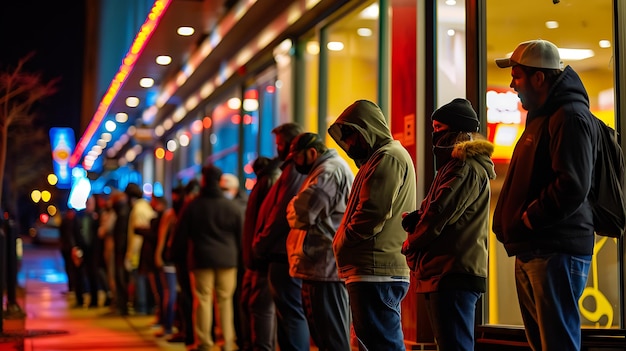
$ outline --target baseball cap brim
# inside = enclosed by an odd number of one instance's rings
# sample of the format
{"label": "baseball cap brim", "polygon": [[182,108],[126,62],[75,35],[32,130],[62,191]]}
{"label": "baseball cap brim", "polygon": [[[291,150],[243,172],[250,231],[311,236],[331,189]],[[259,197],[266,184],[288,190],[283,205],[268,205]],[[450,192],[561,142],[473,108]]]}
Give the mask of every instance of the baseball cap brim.
{"label": "baseball cap brim", "polygon": [[517,63],[513,61],[509,58],[499,58],[501,59],[496,59],[495,61],[498,67],[503,68],[511,67],[517,64]]}

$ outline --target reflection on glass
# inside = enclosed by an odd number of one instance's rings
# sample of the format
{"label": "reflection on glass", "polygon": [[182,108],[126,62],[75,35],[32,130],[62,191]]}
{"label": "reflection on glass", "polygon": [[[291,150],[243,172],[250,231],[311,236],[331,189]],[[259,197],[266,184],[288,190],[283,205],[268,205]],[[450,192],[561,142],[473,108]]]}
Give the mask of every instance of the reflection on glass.
{"label": "reflection on glass", "polygon": [[[494,62],[495,58],[506,57],[520,42],[536,39],[549,40],[558,46],[565,66],[570,64],[580,76],[589,94],[591,112],[610,125],[615,125],[613,65],[611,45],[608,39],[612,38],[612,23],[609,19],[613,18],[612,0],[599,0],[591,2],[571,2],[564,6],[541,0],[529,0],[511,12],[511,3],[500,1],[487,1],[487,103],[488,137],[496,146],[494,157],[498,179],[492,183],[492,207],[494,207],[500,191],[502,182],[506,175],[513,147],[524,129],[526,115],[515,92],[510,88],[510,69],[498,69]],[[620,323],[619,306],[618,266],[617,245],[615,240],[604,237],[598,237],[586,288],[579,302],[583,327],[616,328]],[[514,277],[514,259],[508,257],[501,245],[492,234],[489,246],[490,262],[486,320],[488,324],[523,325],[518,306]]]}
{"label": "reflection on glass", "polygon": [[[326,119],[326,129],[332,124],[344,109],[355,101],[361,99],[366,99],[376,102],[378,85],[377,77],[378,71],[378,21],[379,11],[377,2],[371,1],[365,4],[330,26],[326,29],[328,41],[325,45],[320,45],[320,49],[327,50],[327,44],[334,43],[332,47],[342,49],[336,51],[328,50],[328,88],[327,94],[328,108]],[[328,146],[337,150],[348,162],[352,167],[355,174],[357,169],[353,162],[331,138],[327,138]],[[369,36],[360,36],[358,30],[363,28],[369,28],[373,33]]]}

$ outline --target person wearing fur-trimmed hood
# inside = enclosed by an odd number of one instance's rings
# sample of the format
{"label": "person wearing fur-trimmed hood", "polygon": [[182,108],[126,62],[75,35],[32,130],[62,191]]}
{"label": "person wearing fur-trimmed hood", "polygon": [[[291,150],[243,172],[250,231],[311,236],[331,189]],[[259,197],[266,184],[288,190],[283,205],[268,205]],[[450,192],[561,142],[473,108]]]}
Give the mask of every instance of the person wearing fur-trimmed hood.
{"label": "person wearing fur-trimmed hood", "polygon": [[479,120],[468,100],[457,98],[434,112],[432,116],[433,130],[433,152],[435,156],[437,173],[428,193],[417,211],[404,215],[403,226],[409,235],[402,248],[416,283],[415,292],[425,295],[426,308],[439,350],[474,350],[474,325],[476,305],[482,293],[486,292],[487,268],[487,241],[489,229],[490,181],[496,177],[491,157],[495,146],[478,134]]}

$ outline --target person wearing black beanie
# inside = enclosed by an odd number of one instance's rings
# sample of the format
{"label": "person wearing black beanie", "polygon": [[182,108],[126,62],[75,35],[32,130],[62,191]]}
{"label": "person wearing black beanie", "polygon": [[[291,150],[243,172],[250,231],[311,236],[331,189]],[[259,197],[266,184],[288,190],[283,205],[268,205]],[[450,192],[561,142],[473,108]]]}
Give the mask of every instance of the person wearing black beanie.
{"label": "person wearing black beanie", "polygon": [[433,152],[436,158],[437,172],[426,197],[417,211],[403,214],[402,226],[409,233],[402,250],[414,278],[416,291],[424,296],[431,325],[439,350],[475,350],[474,325],[476,305],[482,293],[486,292],[487,274],[487,240],[489,233],[490,180],[495,178],[494,164],[490,158],[495,147],[478,133],[479,119],[468,100],[457,98],[432,113],[433,137]]}
{"label": "person wearing black beanie", "polygon": [[468,100],[461,98],[455,98],[450,102],[442,106],[434,112],[431,117],[432,121],[438,121],[449,126],[449,131],[462,132],[477,132],[479,128],[479,122],[478,117],[470,102]]}

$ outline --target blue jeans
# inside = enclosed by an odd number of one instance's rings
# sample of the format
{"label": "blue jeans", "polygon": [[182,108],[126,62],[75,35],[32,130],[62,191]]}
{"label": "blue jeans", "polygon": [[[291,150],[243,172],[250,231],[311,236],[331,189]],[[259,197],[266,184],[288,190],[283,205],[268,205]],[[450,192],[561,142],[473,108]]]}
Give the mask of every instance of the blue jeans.
{"label": "blue jeans", "polygon": [[148,286],[147,277],[145,274],[139,273],[137,269],[134,269],[131,273],[135,286],[135,291],[133,303],[133,307],[136,314],[144,315],[149,313],[148,308],[147,296],[148,292]]}
{"label": "blue jeans", "polygon": [[545,351],[558,350],[581,350],[581,325],[578,301],[586,285],[587,277],[591,262],[591,255],[576,256],[567,254],[540,251],[517,255],[515,263],[515,270],[516,284],[519,303],[528,341],[532,349]]}
{"label": "blue jeans", "polygon": [[355,332],[359,342],[359,350],[369,350],[373,351],[382,350],[390,351],[399,350],[405,351],[404,339],[401,322],[401,302],[408,292],[409,283],[403,282],[385,282],[381,283],[371,282],[355,282],[347,285]]}
{"label": "blue jeans", "polygon": [[300,279],[292,278],[289,274],[289,264],[285,262],[270,262],[268,269],[268,274],[269,286],[275,305],[277,317],[277,337],[280,350],[306,351],[310,350],[310,336],[307,322],[302,302],[302,295],[301,291],[302,283]]}
{"label": "blue jeans", "polygon": [[[265,271],[257,271],[248,269],[245,273],[242,285],[241,300],[241,307],[247,317],[247,328],[241,328],[249,334],[242,336],[242,338],[247,338],[241,348],[242,350],[269,351],[275,350],[276,321],[276,315],[274,302],[270,293],[268,282],[268,273]],[[238,339],[241,337],[237,335]]]}
{"label": "blue jeans", "polygon": [[173,332],[173,324],[174,320],[175,306],[177,298],[177,280],[175,272],[162,272],[162,278],[164,283],[165,289],[165,293],[162,299],[163,299],[162,305],[161,307],[163,311],[162,316],[163,314],[163,329],[166,334],[169,334]]}
{"label": "blue jeans", "polygon": [[470,351],[474,350],[474,330],[476,305],[481,294],[480,292],[463,290],[444,290],[433,293],[429,293],[425,296],[427,312],[433,332],[437,342],[439,351]]}

